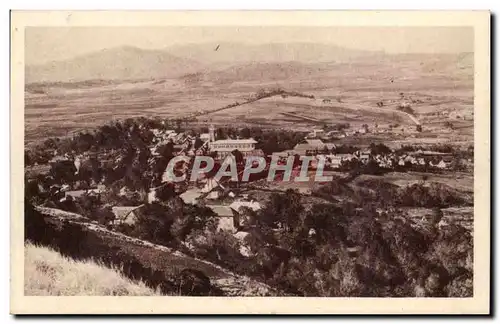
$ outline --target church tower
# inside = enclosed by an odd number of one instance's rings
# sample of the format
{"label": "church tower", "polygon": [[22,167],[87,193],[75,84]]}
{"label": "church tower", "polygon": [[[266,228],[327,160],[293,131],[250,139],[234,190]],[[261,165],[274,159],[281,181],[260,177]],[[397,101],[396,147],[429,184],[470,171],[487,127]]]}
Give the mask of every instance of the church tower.
{"label": "church tower", "polygon": [[209,128],[210,142],[215,142],[215,128],[212,123]]}

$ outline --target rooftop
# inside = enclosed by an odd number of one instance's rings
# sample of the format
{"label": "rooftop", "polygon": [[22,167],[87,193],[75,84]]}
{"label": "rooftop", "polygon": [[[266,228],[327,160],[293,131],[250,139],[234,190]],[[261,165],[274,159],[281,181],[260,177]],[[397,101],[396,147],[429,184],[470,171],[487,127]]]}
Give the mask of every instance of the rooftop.
{"label": "rooftop", "polygon": [[230,207],[229,206],[219,205],[207,205],[208,209],[209,208],[220,217],[233,217],[233,213]]}
{"label": "rooftop", "polygon": [[218,140],[212,143],[215,144],[254,144],[259,143],[252,138],[248,138],[250,139],[232,139]]}
{"label": "rooftop", "polygon": [[123,219],[127,217],[132,212],[137,209],[138,209],[143,206],[141,205],[139,206],[116,206],[112,207],[112,211],[118,219]]}
{"label": "rooftop", "polygon": [[324,147],[325,143],[322,141],[318,139],[306,139],[307,144],[314,146],[320,147]]}

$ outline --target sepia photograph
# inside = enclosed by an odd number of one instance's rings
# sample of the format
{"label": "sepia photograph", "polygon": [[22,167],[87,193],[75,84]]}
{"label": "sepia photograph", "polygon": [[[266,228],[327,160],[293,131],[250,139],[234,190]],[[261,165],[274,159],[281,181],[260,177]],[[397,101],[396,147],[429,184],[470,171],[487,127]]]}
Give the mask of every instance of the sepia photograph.
{"label": "sepia photograph", "polygon": [[[11,25],[12,145],[11,285],[12,313],[213,313],[474,313],[489,313],[490,230],[489,147],[489,12],[214,12],[13,12]],[[102,296],[115,297],[102,306]],[[63,299],[69,296],[87,299]]]}

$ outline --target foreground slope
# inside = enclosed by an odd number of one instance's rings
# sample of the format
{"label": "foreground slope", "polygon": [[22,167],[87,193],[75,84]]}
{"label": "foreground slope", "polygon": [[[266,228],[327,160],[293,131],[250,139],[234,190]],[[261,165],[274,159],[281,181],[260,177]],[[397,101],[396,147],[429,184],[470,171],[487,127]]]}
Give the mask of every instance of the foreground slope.
{"label": "foreground slope", "polygon": [[[112,267],[119,267],[127,277],[136,280],[140,280],[150,287],[158,287],[163,294],[179,294],[183,271],[200,271],[209,278],[211,288],[197,295],[252,296],[274,296],[279,293],[267,285],[244,276],[238,275],[212,263],[190,256],[166,247],[108,230],[104,227],[90,222],[86,217],[56,209],[40,207],[33,209],[28,206],[25,212],[27,225],[26,234],[27,238],[40,244],[51,246],[59,250],[62,254],[71,256],[72,258],[84,260],[93,259]],[[190,294],[185,292],[181,294]]]}
{"label": "foreground slope", "polygon": [[145,296],[158,295],[160,293],[148,287],[142,282],[135,282],[125,277],[117,270],[108,268],[92,261],[76,261],[62,255],[50,248],[38,246],[28,243],[25,247],[25,295],[49,296]]}

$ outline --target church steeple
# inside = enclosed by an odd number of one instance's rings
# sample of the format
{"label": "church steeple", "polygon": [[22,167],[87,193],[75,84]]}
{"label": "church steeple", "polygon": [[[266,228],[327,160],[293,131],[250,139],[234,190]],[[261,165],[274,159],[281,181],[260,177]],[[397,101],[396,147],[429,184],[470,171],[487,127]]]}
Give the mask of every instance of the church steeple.
{"label": "church steeple", "polygon": [[212,123],[209,128],[210,142],[215,142],[215,128]]}

